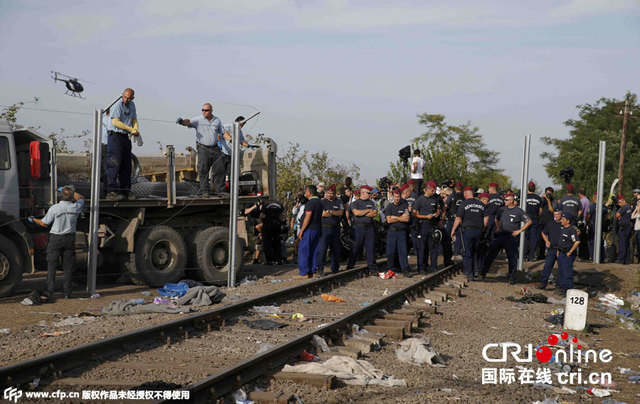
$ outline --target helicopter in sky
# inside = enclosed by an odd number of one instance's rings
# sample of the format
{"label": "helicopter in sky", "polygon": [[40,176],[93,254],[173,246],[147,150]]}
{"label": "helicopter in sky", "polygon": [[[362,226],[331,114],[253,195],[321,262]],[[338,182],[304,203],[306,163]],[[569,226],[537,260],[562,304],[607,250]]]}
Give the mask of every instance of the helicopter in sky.
{"label": "helicopter in sky", "polygon": [[77,78],[73,78],[64,74],[53,71],[50,72],[54,75],[50,76],[56,81],[60,81],[64,82],[67,89],[66,94],[75,97],[86,99],[80,95],[84,90],[84,88]]}

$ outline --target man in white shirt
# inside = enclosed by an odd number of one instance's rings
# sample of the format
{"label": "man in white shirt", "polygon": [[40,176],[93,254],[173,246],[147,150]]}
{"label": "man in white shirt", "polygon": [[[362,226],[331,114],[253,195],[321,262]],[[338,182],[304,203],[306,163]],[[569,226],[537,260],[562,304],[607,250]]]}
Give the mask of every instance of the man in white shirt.
{"label": "man in white shirt", "polygon": [[412,160],[411,167],[411,179],[414,180],[414,190],[422,190],[423,176],[423,170],[425,163],[424,159],[421,158],[421,153],[419,149],[414,149],[414,156]]}

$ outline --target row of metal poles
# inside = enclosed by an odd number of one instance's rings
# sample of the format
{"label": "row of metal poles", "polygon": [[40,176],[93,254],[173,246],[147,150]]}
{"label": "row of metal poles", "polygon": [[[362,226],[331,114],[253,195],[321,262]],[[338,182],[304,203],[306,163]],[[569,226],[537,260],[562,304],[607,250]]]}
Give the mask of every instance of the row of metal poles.
{"label": "row of metal poles", "polygon": [[[94,122],[92,160],[90,210],[89,243],[87,277],[87,289],[91,295],[95,294],[96,286],[98,254],[97,250],[100,206],[100,186],[102,151],[102,118],[105,112],[121,99],[117,97],[107,108],[94,110]],[[241,125],[258,115],[261,112],[257,112],[240,122],[234,122],[231,146],[230,208],[229,225],[228,287],[235,286],[238,242],[236,242],[238,229],[238,207],[239,185],[238,186],[240,163],[239,159],[240,153],[238,138]],[[169,168],[167,175],[167,199],[168,207],[173,207],[176,203],[175,151],[173,146],[167,146],[168,150]]]}
{"label": "row of metal poles", "polygon": [[[596,215],[593,263],[597,264],[601,262],[602,228],[602,223],[603,219],[602,215],[605,161],[606,153],[606,141],[599,141],[599,157],[598,166],[597,189]],[[531,135],[527,134],[524,139],[523,157],[521,183],[520,202],[520,209],[526,210],[527,195],[528,191],[527,189],[529,173],[529,164]],[[523,271],[524,249],[526,235],[523,231],[520,235],[519,246],[518,270]]]}

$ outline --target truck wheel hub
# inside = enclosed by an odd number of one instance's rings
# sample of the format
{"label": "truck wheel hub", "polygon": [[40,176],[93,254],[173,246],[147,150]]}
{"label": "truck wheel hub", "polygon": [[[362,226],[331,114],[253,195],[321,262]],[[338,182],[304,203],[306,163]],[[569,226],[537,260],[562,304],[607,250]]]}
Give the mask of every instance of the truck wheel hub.
{"label": "truck wheel hub", "polygon": [[223,243],[218,243],[212,250],[211,256],[212,264],[217,268],[223,268],[227,263],[227,253],[224,247]]}
{"label": "truck wheel hub", "polygon": [[155,269],[166,269],[172,261],[172,257],[171,250],[169,243],[165,241],[161,241],[156,243],[153,247],[151,254],[152,263]]}

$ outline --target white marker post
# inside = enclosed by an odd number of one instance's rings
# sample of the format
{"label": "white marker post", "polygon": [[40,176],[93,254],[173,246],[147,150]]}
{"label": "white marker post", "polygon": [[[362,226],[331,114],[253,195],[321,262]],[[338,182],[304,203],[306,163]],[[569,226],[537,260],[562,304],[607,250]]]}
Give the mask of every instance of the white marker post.
{"label": "white marker post", "polygon": [[564,315],[564,328],[572,330],[582,330],[586,327],[586,322],[588,302],[588,293],[577,289],[568,289],[566,295],[566,299]]}

